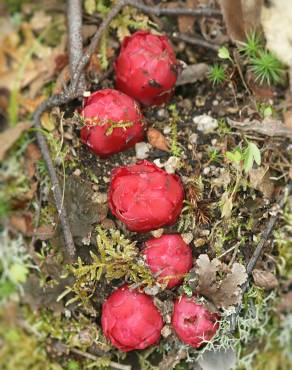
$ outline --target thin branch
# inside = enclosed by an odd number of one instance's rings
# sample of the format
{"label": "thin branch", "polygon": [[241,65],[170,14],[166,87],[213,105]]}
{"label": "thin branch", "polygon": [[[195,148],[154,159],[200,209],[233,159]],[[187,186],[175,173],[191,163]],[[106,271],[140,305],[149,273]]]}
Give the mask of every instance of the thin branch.
{"label": "thin branch", "polygon": [[190,44],[202,47],[216,51],[220,50],[219,49],[219,46],[215,44],[213,44],[209,42],[199,38],[195,38],[191,36],[189,36],[185,34],[175,32],[171,35],[174,39],[183,41]]}
{"label": "thin branch", "polygon": [[[86,352],[73,348],[69,348],[69,349],[71,352],[83,357],[84,357],[93,361],[99,361],[100,359],[100,358],[90,353]],[[113,368],[120,370],[131,370],[132,368],[130,365],[126,365],[122,364],[112,361],[110,361],[109,366],[111,366]]]}
{"label": "thin branch", "polygon": [[[277,205],[277,209],[278,209],[277,213],[272,216],[271,217],[266,227],[261,236],[261,238],[246,268],[247,273],[250,278],[252,272],[256,265],[256,264],[269,237],[272,232],[277,220],[279,216],[279,211],[283,209],[288,197],[292,190],[292,182],[285,187],[284,193],[281,199]],[[238,316],[241,310],[241,305],[239,305],[236,310],[237,311],[230,316],[230,331],[234,331],[236,327],[237,316]],[[249,284],[248,280],[247,282],[243,284],[242,289],[242,295],[247,291]]]}
{"label": "thin branch", "polygon": [[194,9],[186,8],[167,8],[156,6],[147,6],[136,0],[127,0],[125,5],[130,5],[143,12],[148,14],[152,14],[158,16],[166,15],[171,16],[205,16],[207,17],[222,16],[221,11],[217,9],[207,8]]}
{"label": "thin branch", "polygon": [[72,82],[70,87],[72,91],[76,91],[78,84],[79,79],[82,72],[89,61],[91,56],[96,49],[103,34],[103,33],[108,27],[111,22],[126,4],[128,0],[120,0],[111,10],[100,25],[97,31],[91,41],[89,46],[79,61],[78,66],[74,72]]}
{"label": "thin branch", "polygon": [[[73,76],[76,69],[78,65],[79,60],[81,59],[83,50],[82,31],[82,0],[67,0],[68,37],[70,66],[71,76]],[[85,90],[85,78],[84,73],[81,73],[78,85],[79,90]]]}
{"label": "thin branch", "polygon": [[55,201],[56,206],[60,219],[64,237],[65,246],[69,253],[70,257],[74,257],[75,253],[75,247],[69,223],[67,214],[62,202],[62,192],[57,175],[57,173],[52,160],[46,139],[42,132],[41,121],[41,117],[43,113],[47,110],[66,103],[73,98],[69,97],[64,94],[59,95],[55,95],[50,98],[42,103],[33,114],[33,122],[34,126],[37,130],[36,133],[37,141],[48,170],[52,185],[52,189]]}

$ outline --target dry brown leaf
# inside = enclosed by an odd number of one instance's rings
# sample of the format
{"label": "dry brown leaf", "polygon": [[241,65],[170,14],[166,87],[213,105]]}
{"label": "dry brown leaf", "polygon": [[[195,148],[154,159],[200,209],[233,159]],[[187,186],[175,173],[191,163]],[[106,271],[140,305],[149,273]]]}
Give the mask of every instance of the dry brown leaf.
{"label": "dry brown leaf", "polygon": [[197,290],[203,295],[207,297],[211,297],[216,291],[218,287],[216,281],[216,275],[221,263],[218,259],[213,259],[211,262],[207,254],[201,254],[197,260],[195,264],[199,267],[197,268],[198,280],[198,286]]}
{"label": "dry brown leaf", "polygon": [[219,2],[222,12],[225,23],[227,28],[228,34],[232,41],[236,42],[237,41],[244,41],[245,37],[245,31],[243,13],[242,7],[241,0],[219,0]]}
{"label": "dry brown leaf", "polygon": [[42,225],[38,227],[35,233],[36,237],[39,239],[44,241],[45,240],[51,239],[55,234],[55,229],[53,226],[49,225]]}
{"label": "dry brown leaf", "polygon": [[278,285],[278,281],[277,279],[271,272],[259,269],[254,269],[252,273],[255,285],[266,290],[268,290],[276,288]]}
{"label": "dry brown leaf", "polygon": [[2,133],[0,135],[0,160],[1,162],[4,158],[6,153],[18,139],[19,139],[23,132],[24,132],[31,127],[31,123],[29,122],[19,122],[15,127],[9,128]]}
{"label": "dry brown leaf", "polygon": [[239,129],[243,131],[250,132],[254,132],[271,137],[275,136],[292,138],[292,127],[283,124],[281,121],[269,118],[265,119],[261,122],[257,120],[247,121],[243,122],[237,121],[227,118],[229,125],[234,128]]}
{"label": "dry brown leaf", "polygon": [[251,169],[249,173],[250,182],[250,186],[255,189],[261,191],[266,198],[270,198],[273,194],[274,190],[274,185],[272,181],[270,179],[269,168],[260,167],[256,169]]}
{"label": "dry brown leaf", "polygon": [[34,230],[33,223],[33,217],[31,213],[27,212],[21,212],[23,213],[19,213],[13,214],[10,218],[10,225],[15,229],[25,235],[30,236],[33,234],[33,228]]}
{"label": "dry brown leaf", "polygon": [[[195,22],[196,18],[194,17],[183,16],[179,16],[178,19],[178,27],[180,32],[183,33],[188,33],[192,32]],[[198,5],[198,0],[186,0],[185,5],[186,8],[192,9],[196,9]]]}
{"label": "dry brown leaf", "polygon": [[232,267],[231,273],[228,274],[223,280],[215,294],[212,298],[212,300],[217,307],[227,308],[234,305],[240,303],[242,297],[242,293],[241,286],[247,279],[247,275],[246,270],[244,266],[238,263],[234,263]]}
{"label": "dry brown leaf", "polygon": [[292,291],[285,294],[282,296],[280,304],[278,305],[278,309],[280,312],[291,311],[292,311]]}
{"label": "dry brown leaf", "polygon": [[166,138],[165,137],[161,132],[154,128],[149,128],[147,132],[147,138],[149,142],[153,147],[163,151],[165,151],[169,152],[169,146]]}
{"label": "dry brown leaf", "polygon": [[[196,272],[198,276],[198,284],[196,292],[205,297],[218,308],[228,308],[240,302],[242,295],[241,285],[247,280],[247,275],[245,267],[239,263],[235,263],[230,271],[225,264],[222,263],[216,258],[211,261],[208,256],[204,254],[199,256],[196,263],[197,267]],[[220,279],[219,272],[222,274],[227,274],[225,278]]]}

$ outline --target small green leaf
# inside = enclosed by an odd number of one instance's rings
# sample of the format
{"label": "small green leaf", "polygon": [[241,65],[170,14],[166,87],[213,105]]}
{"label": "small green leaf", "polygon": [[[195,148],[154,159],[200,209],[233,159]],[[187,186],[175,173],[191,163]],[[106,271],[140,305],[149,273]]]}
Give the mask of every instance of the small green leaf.
{"label": "small green leaf", "polygon": [[261,155],[260,151],[256,145],[256,144],[250,142],[249,141],[248,146],[244,154],[244,171],[247,173],[252,169],[254,161],[258,165],[262,164],[261,163]]}
{"label": "small green leaf", "polygon": [[18,263],[15,263],[10,267],[9,272],[9,276],[12,282],[13,282],[16,284],[25,282],[28,274],[28,268],[22,264]]}
{"label": "small green leaf", "polygon": [[220,46],[218,53],[218,57],[222,59],[227,59],[231,60],[230,54],[228,49],[226,48],[228,47],[223,46],[221,48]]}
{"label": "small green leaf", "polygon": [[96,1],[94,0],[85,0],[84,3],[84,8],[85,12],[89,14],[89,15],[93,14],[96,10]]}
{"label": "small green leaf", "polygon": [[228,151],[225,154],[226,158],[230,160],[232,162],[237,163],[235,164],[240,164],[241,160],[243,159],[242,156],[242,152],[238,149],[236,149],[236,150],[232,152]]}

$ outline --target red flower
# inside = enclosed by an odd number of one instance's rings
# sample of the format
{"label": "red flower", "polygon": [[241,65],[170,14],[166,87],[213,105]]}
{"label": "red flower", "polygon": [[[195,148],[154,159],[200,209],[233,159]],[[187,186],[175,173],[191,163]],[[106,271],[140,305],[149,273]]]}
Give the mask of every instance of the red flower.
{"label": "red flower", "polygon": [[159,273],[159,278],[169,278],[167,279],[159,279],[163,282],[168,282],[167,287],[171,288],[181,283],[184,276],[192,267],[192,253],[190,247],[183,240],[179,234],[173,234],[169,235],[164,235],[158,238],[149,239],[145,244],[145,249],[141,252],[145,255],[147,263],[153,273]]}
{"label": "red flower", "polygon": [[117,168],[113,171],[108,196],[109,206],[113,214],[123,222],[125,223],[129,230],[140,232],[150,231],[175,222],[181,211],[182,207],[184,194],[182,185],[178,176],[173,174],[169,174],[152,163],[147,161],[139,161],[136,164]]}
{"label": "red flower", "polygon": [[102,316],[101,320],[103,332],[115,347],[125,352],[137,349],[143,349],[158,342],[163,324],[162,317],[152,300],[149,296],[136,290],[129,290],[128,286],[124,285],[111,294],[109,298],[104,302],[102,309]]}
{"label": "red flower", "polygon": [[174,305],[174,309],[172,319],[172,325],[176,333],[181,340],[193,347],[198,348],[202,345],[204,341],[209,340],[214,336],[219,327],[218,321],[220,316],[218,314],[210,312],[200,304],[196,303],[193,298],[188,298],[183,296],[177,300]]}
{"label": "red flower", "polygon": [[105,89],[93,93],[90,97],[85,99],[84,103],[84,107],[81,114],[85,121],[85,125],[81,130],[81,139],[93,152],[102,157],[110,155],[129,148],[139,141],[143,141],[143,117],[138,106],[134,100],[126,95],[116,90],[110,89]]}
{"label": "red flower", "polygon": [[123,41],[120,53],[115,63],[116,81],[116,87],[120,90],[139,101],[146,106],[160,104],[168,101],[172,94],[177,77],[177,67],[178,63],[176,59],[175,54],[166,36],[153,35],[148,31],[139,31],[128,37],[126,37]]}

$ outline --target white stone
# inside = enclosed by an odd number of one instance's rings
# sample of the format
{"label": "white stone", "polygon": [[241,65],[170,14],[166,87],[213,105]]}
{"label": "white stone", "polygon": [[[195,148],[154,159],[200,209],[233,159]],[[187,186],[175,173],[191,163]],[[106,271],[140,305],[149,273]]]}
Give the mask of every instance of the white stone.
{"label": "white stone", "polygon": [[150,144],[149,144],[145,142],[140,142],[135,144],[135,150],[137,159],[144,159],[148,158],[149,152],[151,147]]}
{"label": "white stone", "polygon": [[204,133],[208,133],[214,131],[218,126],[218,121],[210,116],[206,114],[204,114],[202,115],[193,117],[193,121],[196,125],[197,123],[197,129],[202,132]]}

